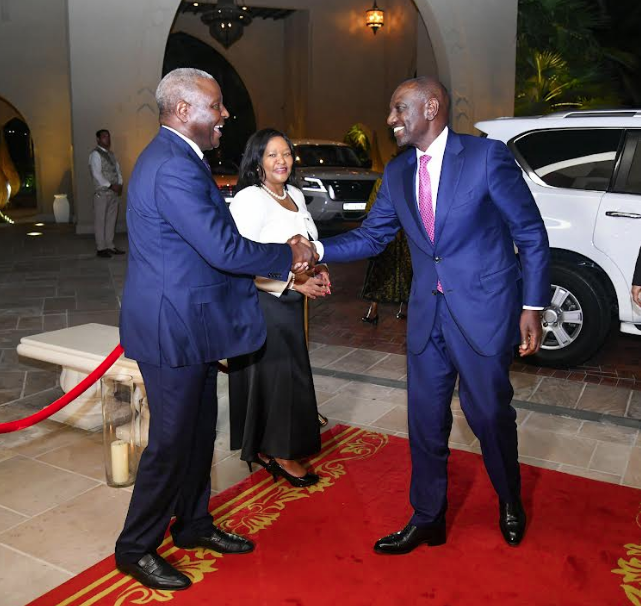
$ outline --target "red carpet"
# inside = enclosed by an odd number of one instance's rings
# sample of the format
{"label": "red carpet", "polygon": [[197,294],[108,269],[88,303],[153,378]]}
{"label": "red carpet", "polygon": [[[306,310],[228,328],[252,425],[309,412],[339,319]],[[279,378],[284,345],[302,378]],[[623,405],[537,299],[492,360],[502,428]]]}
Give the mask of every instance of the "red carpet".
{"label": "red carpet", "polygon": [[392,557],[373,554],[372,545],[379,536],[402,528],[410,514],[407,498],[409,463],[407,441],[340,425],[324,435],[323,450],[313,463],[323,481],[310,489],[295,489],[280,480],[276,485],[262,470],[211,500],[216,523],[257,540],[255,553],[244,556],[222,556],[202,550],[179,550],[167,539],[159,552],[194,580],[193,588],[176,593],[149,590],[115,570],[113,558],[106,559],[35,601],[30,606],[127,606],[137,604],[268,606],[352,606],[425,604],[435,606],[618,606],[641,605],[641,494],[635,490],[523,465],[524,500],[530,519],[527,536],[519,549],[506,546],[497,527],[497,503],[479,456],[454,450],[450,462],[450,484],[447,545],[436,548],[421,547],[409,555]]}

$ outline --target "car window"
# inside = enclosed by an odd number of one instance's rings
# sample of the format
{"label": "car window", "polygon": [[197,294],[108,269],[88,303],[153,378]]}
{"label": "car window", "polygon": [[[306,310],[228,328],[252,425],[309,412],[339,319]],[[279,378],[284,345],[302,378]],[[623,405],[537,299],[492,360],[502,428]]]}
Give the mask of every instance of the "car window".
{"label": "car window", "polygon": [[[619,173],[615,190],[616,192],[620,193],[641,194],[641,133],[633,130],[629,132],[626,143],[626,147],[622,161],[622,169]],[[628,174],[620,174],[626,171]]]}
{"label": "car window", "polygon": [[513,145],[519,157],[545,184],[555,187],[602,191],[607,191],[611,180],[622,134],[622,129],[565,129],[530,132],[513,141]]}
{"label": "car window", "polygon": [[296,156],[295,160],[296,166],[311,167],[337,167],[360,168],[361,164],[356,154],[352,148],[347,146],[331,145],[324,145],[295,145]]}

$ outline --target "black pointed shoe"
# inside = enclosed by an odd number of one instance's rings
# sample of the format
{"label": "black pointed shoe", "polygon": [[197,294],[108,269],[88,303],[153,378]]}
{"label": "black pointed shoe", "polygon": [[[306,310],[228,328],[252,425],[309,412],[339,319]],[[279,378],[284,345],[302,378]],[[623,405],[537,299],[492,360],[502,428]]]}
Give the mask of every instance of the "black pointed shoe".
{"label": "black pointed shoe", "polygon": [[446,540],[446,529],[444,521],[434,524],[422,526],[417,526],[410,524],[400,531],[384,537],[380,539],[375,543],[374,550],[379,554],[397,555],[409,553],[420,545],[425,544],[429,546],[436,546],[445,544]]}
{"label": "black pointed shoe", "polygon": [[199,547],[213,550],[223,554],[243,554],[248,553],[254,550],[254,543],[247,539],[238,535],[226,532],[213,525],[211,532],[206,535],[201,536],[189,541],[181,542],[174,539],[174,544],[180,548],[191,549]]}
{"label": "black pointed shoe", "polygon": [[518,546],[522,539],[525,533],[526,523],[526,515],[520,499],[512,502],[499,501],[499,526],[504,538],[508,545],[513,546]]}
{"label": "black pointed shoe", "polygon": [[131,576],[145,586],[154,589],[174,591],[183,590],[191,586],[191,580],[185,575],[180,572],[167,562],[160,556],[155,553],[146,554],[135,563],[116,562],[118,569],[122,572]]}

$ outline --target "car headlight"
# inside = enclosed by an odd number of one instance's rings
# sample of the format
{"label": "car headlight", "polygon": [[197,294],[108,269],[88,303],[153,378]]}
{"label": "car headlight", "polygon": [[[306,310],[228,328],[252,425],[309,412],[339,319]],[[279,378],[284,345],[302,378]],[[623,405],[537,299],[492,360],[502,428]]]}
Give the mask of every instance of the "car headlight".
{"label": "car headlight", "polygon": [[309,177],[304,177],[304,181],[305,183],[302,188],[303,191],[320,192],[324,193],[328,191],[321,180],[317,178]]}

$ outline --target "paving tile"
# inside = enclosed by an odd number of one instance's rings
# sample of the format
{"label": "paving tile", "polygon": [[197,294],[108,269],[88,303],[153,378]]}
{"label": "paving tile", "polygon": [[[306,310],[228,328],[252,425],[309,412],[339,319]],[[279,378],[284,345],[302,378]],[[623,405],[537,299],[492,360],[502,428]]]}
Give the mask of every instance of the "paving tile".
{"label": "paving tile", "polygon": [[596,448],[589,466],[590,470],[616,475],[622,477],[626,469],[630,456],[633,447],[629,445],[608,443],[609,442],[598,442]]}
{"label": "paving tile", "polygon": [[339,393],[325,404],[319,408],[320,412],[324,415],[333,418],[341,420],[348,423],[358,423],[368,425],[395,407],[389,403],[358,398],[347,395],[343,395]]}
{"label": "paving tile", "polygon": [[529,429],[525,426],[518,434],[519,446],[519,453],[524,456],[528,456],[553,462],[587,468],[597,443],[593,440],[571,436],[541,429]]}
{"label": "paving tile", "polygon": [[316,399],[317,401],[317,405],[319,406],[326,402],[333,397],[334,397],[334,394],[318,390],[315,390]]}
{"label": "paving tile", "polygon": [[363,372],[365,375],[399,380],[406,376],[407,372],[407,360],[405,355],[389,354],[387,356],[370,368]]}
{"label": "paving tile", "polygon": [[10,510],[0,506],[0,533],[21,523],[29,519],[29,517]]}
{"label": "paving tile", "polygon": [[510,372],[510,378],[514,391],[514,399],[527,401],[538,385],[542,380],[542,378],[537,376],[521,372]]}
{"label": "paving tile", "polygon": [[575,382],[566,380],[550,378],[544,378],[529,399],[528,401],[546,404],[553,404],[557,406],[568,408],[574,408],[583,388],[582,384]]}
{"label": "paving tile", "polygon": [[628,466],[624,475],[622,482],[625,485],[641,488],[641,447],[634,447],[631,451],[628,463]]}
{"label": "paving tile", "polygon": [[561,464],[549,461],[532,457],[519,455],[519,462],[522,464],[529,465],[546,469],[558,470]]}
{"label": "paving tile", "polygon": [[227,488],[237,483],[250,475],[247,463],[241,460],[238,454],[228,457],[212,466],[211,479],[212,491],[221,492]]}
{"label": "paving tile", "polygon": [[72,498],[52,509],[27,521],[19,526],[0,534],[0,542],[76,574],[113,553],[115,541],[122,529],[132,493],[100,485],[94,489]]}
{"label": "paving tile", "polygon": [[321,368],[326,367],[355,350],[353,348],[340,346],[328,345],[310,352],[310,361],[312,367]]}
{"label": "paving tile", "polygon": [[0,544],[0,585],[2,589],[2,606],[22,606],[66,581],[74,575],[56,568],[46,563],[16,552]]}
{"label": "paving tile", "polygon": [[348,372],[362,374],[368,369],[379,362],[390,354],[383,352],[373,351],[365,349],[358,349],[349,353],[345,356],[327,365],[327,369],[339,370],[343,372]]}
{"label": "paving tile", "polygon": [[382,428],[396,432],[402,432],[407,433],[408,429],[407,420],[407,411],[406,407],[397,406],[378,419],[372,422],[372,426],[378,428]]}
{"label": "paving tile", "polygon": [[[0,505],[25,515],[34,516],[50,508],[60,504],[97,485],[95,481],[65,471],[59,470],[38,461],[19,456],[0,462],[0,486],[12,488],[0,492]],[[25,478],[29,478],[29,482],[25,482]]]}
{"label": "paving tile", "polygon": [[639,431],[633,428],[603,423],[585,422],[577,434],[580,437],[589,438],[607,442],[634,446],[639,435]]}
{"label": "paving tile", "polygon": [[624,416],[630,396],[630,390],[621,389],[599,385],[587,385],[577,404],[576,408],[583,410],[588,410],[616,416]]}
{"label": "paving tile", "polygon": [[56,371],[28,371],[26,374],[25,386],[24,391],[24,396],[28,396],[58,386],[60,373]]}
{"label": "paving tile", "polygon": [[635,390],[631,393],[631,398],[629,402],[629,406],[627,416],[637,419],[641,419],[641,391]]}
{"label": "paving tile", "polygon": [[337,393],[341,388],[350,383],[350,381],[342,378],[332,377],[317,374],[313,374],[313,380],[315,389],[323,391],[332,394]]}
{"label": "paving tile", "polygon": [[53,449],[49,449],[46,453],[35,458],[40,461],[76,473],[89,477],[101,482],[105,482],[105,460],[102,433],[94,433],[82,432],[86,435],[81,435],[67,444]]}
{"label": "paving tile", "polygon": [[570,435],[576,435],[582,426],[583,421],[568,417],[533,412],[526,421],[523,426],[527,429],[537,429]]}
{"label": "paving tile", "polygon": [[76,301],[75,297],[49,297],[44,299],[44,306],[43,313],[57,312],[61,310],[76,310]]}
{"label": "paving tile", "polygon": [[367,399],[388,401],[388,397],[391,393],[393,388],[354,381],[343,386],[338,393],[343,396],[352,396]]}

